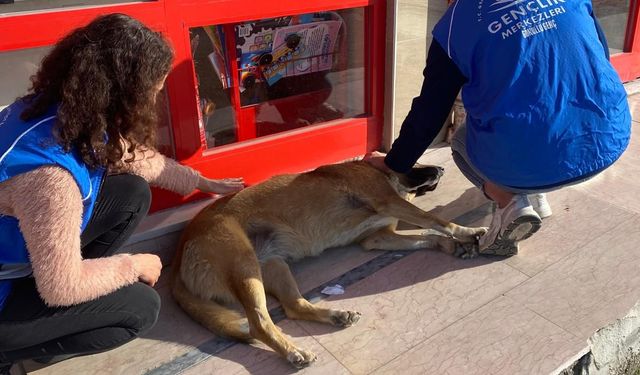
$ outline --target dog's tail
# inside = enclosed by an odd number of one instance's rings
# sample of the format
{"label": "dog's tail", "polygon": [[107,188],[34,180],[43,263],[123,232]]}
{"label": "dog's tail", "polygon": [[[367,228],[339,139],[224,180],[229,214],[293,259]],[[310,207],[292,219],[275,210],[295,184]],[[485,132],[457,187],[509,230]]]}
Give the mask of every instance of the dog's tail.
{"label": "dog's tail", "polygon": [[196,321],[211,331],[219,335],[241,341],[249,342],[253,340],[249,333],[249,327],[247,319],[238,312],[225,306],[220,304],[213,300],[205,300],[190,292],[178,274],[173,277],[172,293],[175,299],[184,310]]}

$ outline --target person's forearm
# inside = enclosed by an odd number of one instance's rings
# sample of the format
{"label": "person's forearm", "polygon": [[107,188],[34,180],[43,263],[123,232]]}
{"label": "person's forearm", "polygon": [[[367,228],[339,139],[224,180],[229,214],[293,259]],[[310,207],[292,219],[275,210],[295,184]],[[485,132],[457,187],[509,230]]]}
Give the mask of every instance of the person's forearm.
{"label": "person's forearm", "polygon": [[404,173],[410,169],[433,141],[445,123],[455,100],[466,79],[438,43],[434,41],[430,48],[426,66],[423,73],[424,79],[420,95],[413,99],[411,110],[403,122],[399,136],[394,142],[392,147],[385,159],[386,166],[397,172]]}
{"label": "person's forearm", "polygon": [[174,160],[166,157],[154,149],[145,149],[140,147],[136,150],[134,155],[128,153],[123,156],[123,160],[118,166],[111,169],[110,173],[129,173],[137,175],[145,179],[151,185],[160,187],[177,193],[183,195],[187,195],[195,190],[201,178],[199,172],[189,167],[180,164]]}
{"label": "person's forearm", "polygon": [[139,274],[135,261],[131,255],[125,254],[95,259],[82,260],[81,249],[80,230],[83,212],[82,197],[74,179],[67,171],[55,166],[48,166],[14,177],[8,181],[12,205],[12,210],[19,221],[19,225],[27,246],[34,276],[39,293],[48,306],[66,306],[85,302],[107,294],[138,280]]}

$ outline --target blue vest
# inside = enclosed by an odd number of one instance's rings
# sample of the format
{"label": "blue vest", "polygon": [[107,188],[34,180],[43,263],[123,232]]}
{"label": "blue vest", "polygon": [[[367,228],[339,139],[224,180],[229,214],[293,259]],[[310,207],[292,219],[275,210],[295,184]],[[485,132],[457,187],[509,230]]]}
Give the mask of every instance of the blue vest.
{"label": "blue vest", "polygon": [[[65,152],[55,140],[52,132],[56,117],[57,107],[52,108],[45,115],[37,119],[26,121],[20,120],[20,115],[25,106],[23,102],[17,101],[0,112],[0,183],[5,181],[17,175],[25,173],[46,165],[54,165],[59,166],[69,171],[76,181],[83,198],[84,211],[82,221],[82,230],[86,227],[91,216],[104,173],[104,169],[89,170],[77,152]],[[0,310],[10,291],[11,279],[25,276],[30,274],[29,258],[25,242],[18,225],[18,220],[14,217],[0,215]]]}
{"label": "blue vest", "polygon": [[467,114],[467,152],[473,165],[492,181],[501,185],[527,188],[556,186],[606,168],[619,158],[629,143],[631,122],[626,93],[617,74],[606,57],[594,23],[591,0],[457,0],[433,29],[433,36],[468,80],[461,91]]}

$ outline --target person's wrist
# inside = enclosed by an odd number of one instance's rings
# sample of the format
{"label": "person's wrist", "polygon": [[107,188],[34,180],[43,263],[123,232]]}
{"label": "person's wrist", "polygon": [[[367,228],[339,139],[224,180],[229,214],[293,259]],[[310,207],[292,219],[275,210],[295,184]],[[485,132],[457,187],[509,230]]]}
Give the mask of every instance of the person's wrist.
{"label": "person's wrist", "polygon": [[140,262],[140,258],[139,254],[129,254],[129,258],[131,262],[132,266],[132,267],[139,276],[140,273],[140,268],[141,270]]}
{"label": "person's wrist", "polygon": [[208,190],[209,182],[209,180],[203,176],[201,175],[199,175],[198,181],[196,187],[197,189],[201,191],[205,191]]}
{"label": "person's wrist", "polygon": [[383,169],[387,172],[396,172],[387,164],[386,160],[386,156],[382,159],[382,163]]}

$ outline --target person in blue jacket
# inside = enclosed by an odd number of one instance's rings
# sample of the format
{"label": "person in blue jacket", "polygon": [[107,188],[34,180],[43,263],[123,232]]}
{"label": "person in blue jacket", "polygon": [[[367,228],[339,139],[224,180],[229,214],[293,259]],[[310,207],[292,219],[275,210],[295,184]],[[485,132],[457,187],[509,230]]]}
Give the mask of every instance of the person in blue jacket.
{"label": "person in blue jacket", "polygon": [[[624,87],[609,61],[608,45],[593,12],[591,0],[457,0],[452,3],[433,31],[434,40],[430,47],[421,92],[414,100],[397,138],[386,156],[370,159],[375,166],[403,173],[408,171],[438,134],[460,89],[467,114],[466,124],[457,129],[452,141],[453,159],[465,176],[497,205],[488,233],[480,239],[480,253],[509,256],[517,253],[519,241],[528,238],[541,227],[541,218],[552,214],[543,193],[586,180],[612,165],[621,155],[629,144],[631,119]],[[538,204],[533,208],[529,196]]]}

